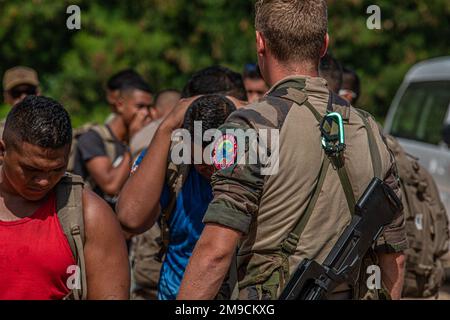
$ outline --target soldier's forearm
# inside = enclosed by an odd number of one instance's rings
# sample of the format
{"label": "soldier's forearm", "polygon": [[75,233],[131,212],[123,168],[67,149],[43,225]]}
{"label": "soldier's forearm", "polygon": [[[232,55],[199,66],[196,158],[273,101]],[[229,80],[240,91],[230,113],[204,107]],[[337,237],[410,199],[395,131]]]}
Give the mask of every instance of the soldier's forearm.
{"label": "soldier's forearm", "polygon": [[224,259],[218,260],[211,257],[204,252],[199,253],[201,254],[196,254],[186,270],[184,278],[177,297],[178,300],[212,300],[217,294],[220,288],[229,266]]}
{"label": "soldier's forearm", "polygon": [[382,279],[383,283],[386,287],[390,294],[393,300],[397,300],[401,298],[402,291],[404,279],[405,257],[403,253],[387,253],[385,254],[378,254],[380,267],[382,272]]}
{"label": "soldier's forearm", "polygon": [[196,246],[187,268],[178,294],[177,299],[182,300],[207,300],[214,299],[218,292],[223,282],[230,265],[240,234],[236,231],[222,227],[207,224]]}

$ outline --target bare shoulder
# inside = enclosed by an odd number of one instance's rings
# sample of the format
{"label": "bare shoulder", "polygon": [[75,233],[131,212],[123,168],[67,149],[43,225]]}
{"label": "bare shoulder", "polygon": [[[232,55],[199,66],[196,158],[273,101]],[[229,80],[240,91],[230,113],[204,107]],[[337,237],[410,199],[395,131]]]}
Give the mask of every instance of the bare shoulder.
{"label": "bare shoulder", "polygon": [[130,286],[128,257],[125,239],[117,219],[109,205],[102,199],[91,191],[87,189],[83,191],[83,201],[86,239],[84,251],[85,256],[88,285],[88,299],[128,299]]}
{"label": "bare shoulder", "polygon": [[84,220],[86,231],[87,238],[91,235],[95,234],[116,233],[116,232],[121,233],[121,228],[116,216],[111,208],[105,201],[92,191],[85,188],[83,191],[83,204]]}

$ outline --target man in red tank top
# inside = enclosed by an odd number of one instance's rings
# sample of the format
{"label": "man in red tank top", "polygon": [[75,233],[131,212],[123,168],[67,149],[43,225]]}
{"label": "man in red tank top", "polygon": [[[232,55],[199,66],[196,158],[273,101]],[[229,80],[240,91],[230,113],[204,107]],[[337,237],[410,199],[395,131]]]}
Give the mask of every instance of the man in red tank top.
{"label": "man in red tank top", "polygon": [[[55,187],[64,175],[67,166],[72,136],[72,131],[69,116],[62,106],[54,100],[43,97],[29,96],[13,108],[7,117],[3,137],[0,141],[0,227],[0,299],[31,299],[40,300],[64,298],[70,291],[69,278],[76,263],[57,216]],[[91,191],[84,189],[82,196],[85,236],[84,251],[87,281],[87,299],[127,299],[129,292],[129,268],[125,241],[118,222],[109,206]]]}

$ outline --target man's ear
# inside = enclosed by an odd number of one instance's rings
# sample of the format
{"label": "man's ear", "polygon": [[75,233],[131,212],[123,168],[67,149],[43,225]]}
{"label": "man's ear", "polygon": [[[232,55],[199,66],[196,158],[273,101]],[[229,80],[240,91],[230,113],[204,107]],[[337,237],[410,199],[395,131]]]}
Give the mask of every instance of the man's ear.
{"label": "man's ear", "polygon": [[152,121],[159,119],[161,116],[158,110],[154,107],[150,107],[149,110],[149,115]]}
{"label": "man's ear", "polygon": [[107,102],[111,105],[114,104],[114,101],[112,92],[109,90],[107,90],[106,94],[106,98]]}
{"label": "man's ear", "polygon": [[324,57],[328,50],[329,42],[329,35],[327,32],[324,39],[323,45],[321,49],[320,56],[321,58]]}
{"label": "man's ear", "polygon": [[123,114],[125,106],[125,98],[121,95],[120,95],[116,98],[115,102],[116,102],[115,106],[116,104],[117,113],[119,114]]}
{"label": "man's ear", "polygon": [[6,147],[5,143],[3,139],[0,139],[0,164],[4,163],[3,162],[4,157],[6,149]]}
{"label": "man's ear", "polygon": [[259,31],[256,31],[256,49],[258,56],[262,56],[266,54],[266,39],[265,39],[263,34]]}
{"label": "man's ear", "polygon": [[107,90],[106,96],[107,100],[110,105],[115,105],[117,100],[118,100],[119,96],[119,94],[118,90]]}
{"label": "man's ear", "polygon": [[12,106],[13,104],[13,100],[8,91],[4,91],[3,93],[4,99],[5,104],[10,105]]}

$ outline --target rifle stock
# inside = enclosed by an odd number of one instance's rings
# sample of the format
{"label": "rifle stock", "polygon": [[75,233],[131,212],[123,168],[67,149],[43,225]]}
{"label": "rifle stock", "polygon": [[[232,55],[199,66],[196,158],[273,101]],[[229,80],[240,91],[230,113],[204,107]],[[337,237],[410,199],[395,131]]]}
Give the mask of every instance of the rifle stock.
{"label": "rifle stock", "polygon": [[391,222],[397,212],[403,209],[401,202],[391,188],[378,178],[373,178],[371,182],[355,206],[355,212],[350,223],[346,228],[322,264],[310,259],[304,259],[297,268],[280,296],[279,300],[319,300],[324,298],[329,294],[339,285],[343,283],[354,285],[357,280],[363,257],[374,244],[382,232],[385,226]]}

